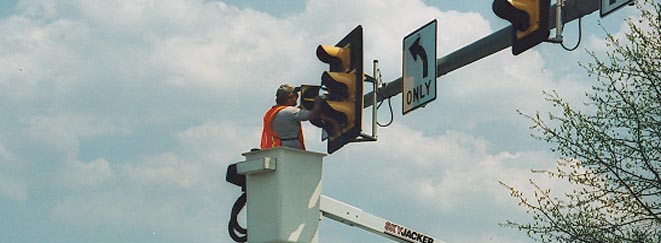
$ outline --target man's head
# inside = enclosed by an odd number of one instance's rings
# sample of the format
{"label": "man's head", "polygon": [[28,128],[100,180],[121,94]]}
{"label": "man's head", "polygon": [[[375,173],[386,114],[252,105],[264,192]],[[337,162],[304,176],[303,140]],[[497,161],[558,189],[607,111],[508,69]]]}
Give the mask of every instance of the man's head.
{"label": "man's head", "polygon": [[297,105],[298,94],[297,92],[301,89],[298,87],[294,87],[293,85],[289,84],[283,84],[277,89],[276,96],[276,103],[280,105]]}

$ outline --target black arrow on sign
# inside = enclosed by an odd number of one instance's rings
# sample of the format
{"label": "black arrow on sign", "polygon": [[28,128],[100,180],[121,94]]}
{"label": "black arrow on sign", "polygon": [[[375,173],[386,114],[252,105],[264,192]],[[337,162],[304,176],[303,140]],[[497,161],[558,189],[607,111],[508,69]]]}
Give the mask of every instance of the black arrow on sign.
{"label": "black arrow on sign", "polygon": [[420,56],[422,62],[423,68],[423,78],[426,78],[428,75],[428,62],[427,55],[423,47],[419,44],[420,40],[420,37],[418,37],[409,48],[409,50],[412,56],[414,61],[417,61],[417,56]]}

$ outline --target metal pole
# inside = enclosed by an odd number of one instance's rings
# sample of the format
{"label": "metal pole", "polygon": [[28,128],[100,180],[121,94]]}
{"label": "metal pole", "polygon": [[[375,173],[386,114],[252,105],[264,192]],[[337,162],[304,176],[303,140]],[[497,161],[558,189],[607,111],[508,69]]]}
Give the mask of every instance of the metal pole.
{"label": "metal pole", "polygon": [[[510,25],[494,33],[464,47],[437,60],[437,77],[439,77],[504,49],[511,46],[512,30],[513,27]],[[599,9],[599,0],[566,0],[561,19],[558,23],[568,23],[580,17],[590,14]],[[400,77],[388,83],[379,89],[365,95],[365,101],[364,106],[365,108],[375,104],[379,101],[383,100],[401,93],[402,89],[402,78]],[[556,10],[557,6],[554,5],[550,10],[549,18],[549,28],[556,28]]]}
{"label": "metal pole", "polygon": [[[378,87],[380,84],[380,78],[378,74],[378,60],[373,60],[373,77],[375,78],[375,82],[373,82],[373,92],[377,92]],[[377,107],[378,106],[374,105],[372,107],[372,136],[375,140],[377,137]],[[373,94],[372,99],[373,105],[374,103],[375,105],[377,101],[376,97],[378,96]]]}
{"label": "metal pole", "polygon": [[561,44],[563,40],[562,31],[563,33],[562,14],[562,8],[564,5],[564,0],[557,0],[556,3],[556,38]]}

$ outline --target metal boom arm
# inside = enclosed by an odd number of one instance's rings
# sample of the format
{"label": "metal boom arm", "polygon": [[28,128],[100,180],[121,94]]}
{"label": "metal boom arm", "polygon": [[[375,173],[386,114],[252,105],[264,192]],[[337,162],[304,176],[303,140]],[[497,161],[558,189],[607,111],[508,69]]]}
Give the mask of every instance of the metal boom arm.
{"label": "metal boom arm", "polygon": [[[512,45],[511,35],[513,27],[510,25],[506,27],[466,46],[437,60],[437,77],[439,77],[506,48]],[[562,24],[567,23],[591,13],[599,9],[599,0],[567,0],[565,5],[562,9]],[[382,86],[377,91],[376,103],[383,100],[402,93],[402,78],[400,77]],[[554,5],[550,8],[549,21],[549,28],[556,28],[556,6]],[[374,95],[374,91],[364,95],[364,108],[373,105]]]}
{"label": "metal boom arm", "polygon": [[391,222],[382,218],[367,213],[360,209],[344,203],[323,195],[320,195],[320,210],[323,216],[345,224],[351,226],[355,226],[367,231],[398,242],[425,243],[445,243],[439,240],[438,240],[433,237]]}

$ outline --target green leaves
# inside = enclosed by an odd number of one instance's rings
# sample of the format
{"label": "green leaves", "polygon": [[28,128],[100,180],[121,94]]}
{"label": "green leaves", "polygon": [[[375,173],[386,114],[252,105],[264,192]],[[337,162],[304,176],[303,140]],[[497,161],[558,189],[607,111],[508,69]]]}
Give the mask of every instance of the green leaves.
{"label": "green leaves", "polygon": [[501,225],[525,231],[531,238],[543,242],[661,242],[661,9],[661,4],[655,1],[639,1],[640,20],[627,20],[630,30],[623,40],[609,34],[606,40],[612,50],[607,53],[605,61],[599,58],[594,52],[589,53],[593,58],[593,62],[583,66],[591,77],[596,77],[597,82],[586,96],[591,100],[579,108],[563,100],[557,92],[545,92],[545,99],[558,111],[542,116],[539,112],[533,115],[520,114],[532,122],[533,136],[552,145],[551,149],[562,157],[558,160],[556,170],[532,171],[571,183],[574,189],[560,197],[554,196],[550,189],[541,188],[533,181],[529,181],[534,189],[532,198],[527,198],[524,193],[501,182],[528,212],[532,217],[532,222],[522,223],[508,221]]}

